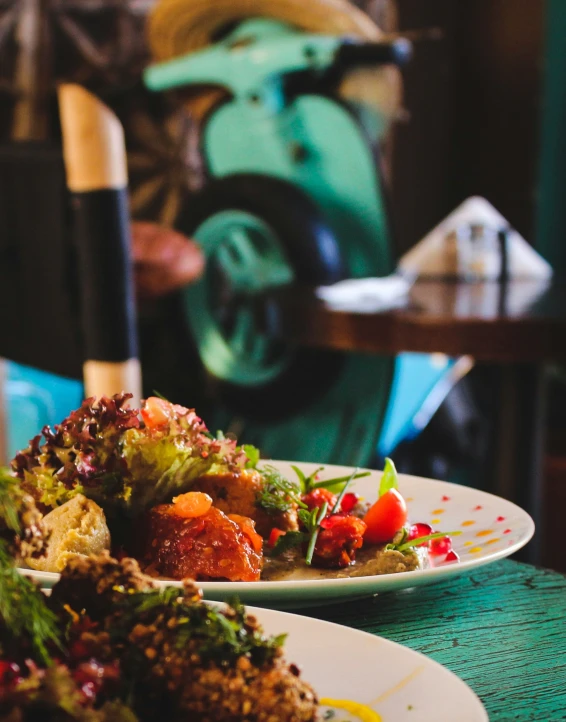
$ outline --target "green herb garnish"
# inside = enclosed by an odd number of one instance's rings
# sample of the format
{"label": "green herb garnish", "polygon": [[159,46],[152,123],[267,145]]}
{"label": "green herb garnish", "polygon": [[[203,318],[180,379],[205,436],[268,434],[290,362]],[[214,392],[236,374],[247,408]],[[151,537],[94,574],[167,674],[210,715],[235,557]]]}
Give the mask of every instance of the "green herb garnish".
{"label": "green herb garnish", "polygon": [[308,535],[300,531],[287,531],[287,532],[279,536],[276,543],[271,550],[269,554],[272,557],[276,557],[291,549],[301,545],[308,539]]}
{"label": "green herb garnish", "polygon": [[386,458],[385,461],[384,470],[380,482],[378,498],[382,497],[386,493],[392,489],[398,489],[398,481],[396,468],[393,462],[390,458]]}
{"label": "green herb garnish", "polygon": [[270,466],[266,466],[261,469],[261,473],[264,479],[264,484],[256,499],[256,504],[269,513],[276,513],[289,511],[294,504],[306,509],[306,505],[301,501],[300,496],[301,491],[298,485],[282,476],[278,470]]}
{"label": "green herb garnish", "polygon": [[[119,622],[110,629],[111,636],[117,644],[127,639],[133,623],[142,615],[144,624],[162,628],[168,643],[181,650],[193,642],[198,643],[198,655],[204,661],[214,662],[222,666],[230,666],[241,656],[248,656],[254,664],[260,665],[274,658],[278,648],[284,644],[286,635],[267,637],[261,630],[251,629],[247,623],[245,608],[237,598],[227,602],[230,608],[226,614],[211,605],[200,602],[192,603],[183,597],[182,591],[178,589],[141,591],[130,595],[124,590],[124,598],[116,603],[120,611]],[[175,624],[168,624],[166,619],[175,619]]]}
{"label": "green herb garnish", "polygon": [[324,470],[324,467],[320,467],[313,472],[307,477],[301,469],[294,465],[291,465],[291,467],[297,475],[301,489],[301,493],[304,495],[309,493],[315,486],[315,481],[318,473]]}
{"label": "green herb garnish", "polygon": [[0,636],[7,636],[15,640],[27,639],[35,653],[37,660],[46,665],[52,663],[48,647],[54,646],[60,649],[61,645],[56,618],[46,605],[45,598],[39,589],[26,577],[20,574],[14,565],[14,560],[9,551],[6,540],[0,539]]}
{"label": "green herb garnish", "polygon": [[[292,468],[297,475],[300,485],[302,494],[306,494],[314,489],[321,488],[331,489],[348,481],[353,477],[350,476],[343,476],[321,481],[316,481],[317,475],[326,467],[320,467],[307,477],[302,470],[292,464]],[[356,469],[356,475],[352,478],[357,479],[369,476],[372,472],[366,471],[357,473]]]}
{"label": "green herb garnish", "polygon": [[325,518],[328,507],[328,503],[325,501],[320,508],[316,507],[311,511],[300,509],[298,513],[300,519],[306,528],[309,540],[305,561],[307,565],[311,565],[317,539],[319,534],[321,521]]}
{"label": "green herb garnish", "polygon": [[391,543],[386,545],[385,550],[395,550],[404,553],[421,544],[431,540],[461,535],[463,531],[442,532],[438,532],[416,538],[411,540],[407,540],[407,533],[405,529],[403,537],[399,543],[395,544]]}
{"label": "green herb garnish", "polygon": [[339,512],[340,510],[342,500],[350,483],[351,483],[353,479],[357,477],[358,468],[356,468],[352,474],[347,480],[339,495],[333,508],[331,512],[331,515]]}
{"label": "green herb garnish", "polygon": [[344,476],[322,481],[317,483],[313,485],[313,488],[326,488],[330,490],[335,487],[346,482],[351,479],[358,479],[370,476],[371,472],[369,471],[365,471],[357,473],[352,477]]}
{"label": "green herb garnish", "polygon": [[154,396],[155,396],[169,403],[172,403],[167,398],[158,391],[154,389],[153,392]]}

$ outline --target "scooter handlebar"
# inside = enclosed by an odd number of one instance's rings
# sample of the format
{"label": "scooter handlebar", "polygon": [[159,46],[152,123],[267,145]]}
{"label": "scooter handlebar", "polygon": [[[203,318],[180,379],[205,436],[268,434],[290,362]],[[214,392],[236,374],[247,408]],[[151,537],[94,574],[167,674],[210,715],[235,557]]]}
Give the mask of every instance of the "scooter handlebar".
{"label": "scooter handlebar", "polygon": [[403,66],[412,58],[412,44],[404,38],[399,38],[392,41],[373,43],[368,43],[352,41],[345,42],[340,48],[336,57],[337,64],[343,67],[368,66],[386,64]]}

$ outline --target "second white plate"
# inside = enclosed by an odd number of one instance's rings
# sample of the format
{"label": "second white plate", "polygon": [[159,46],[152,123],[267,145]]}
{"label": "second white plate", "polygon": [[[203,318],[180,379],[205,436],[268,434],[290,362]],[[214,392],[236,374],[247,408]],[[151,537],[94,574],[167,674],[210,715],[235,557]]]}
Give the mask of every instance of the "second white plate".
{"label": "second white plate", "polygon": [[[440,531],[462,531],[461,535],[454,538],[453,545],[460,558],[460,562],[412,572],[377,576],[331,579],[321,578],[321,572],[313,569],[311,579],[304,578],[281,581],[239,582],[200,582],[206,599],[223,601],[236,595],[245,603],[274,608],[298,608],[326,604],[373,595],[382,592],[409,588],[453,578],[474,568],[497,561],[514,553],[526,544],[534,534],[534,522],[526,512],[511,502],[478,490],[449,483],[405,475],[399,475],[400,490],[408,503],[410,522],[427,522]],[[352,482],[350,489],[370,502],[376,499],[381,472],[371,471],[371,475]],[[309,463],[274,461],[269,463],[290,479],[297,478],[290,466],[294,463],[308,475],[320,465]],[[59,578],[59,574],[20,570],[37,580],[45,587],[51,587]],[[353,468],[327,465],[321,475],[322,479],[351,475]],[[180,586],[180,582],[162,581],[158,584]]]}

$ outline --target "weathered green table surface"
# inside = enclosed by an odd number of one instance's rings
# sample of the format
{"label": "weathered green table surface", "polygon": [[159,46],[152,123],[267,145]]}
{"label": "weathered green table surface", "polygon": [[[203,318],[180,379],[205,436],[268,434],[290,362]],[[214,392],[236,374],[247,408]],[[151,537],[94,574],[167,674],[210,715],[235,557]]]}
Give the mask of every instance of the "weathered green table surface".
{"label": "weathered green table surface", "polygon": [[365,600],[302,610],[297,613],[345,625],[381,636],[421,652],[447,667],[467,683],[483,701],[491,722],[558,722],[566,720],[566,575],[507,560],[481,568],[454,580],[405,592],[384,594]]}

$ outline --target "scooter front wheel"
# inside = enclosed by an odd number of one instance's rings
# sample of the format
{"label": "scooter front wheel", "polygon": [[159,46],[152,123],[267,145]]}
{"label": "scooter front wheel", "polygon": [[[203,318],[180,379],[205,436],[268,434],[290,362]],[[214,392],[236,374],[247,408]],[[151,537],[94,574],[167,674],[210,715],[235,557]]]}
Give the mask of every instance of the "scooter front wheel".
{"label": "scooter front wheel", "polygon": [[340,371],[342,360],[339,354],[295,348],[270,336],[269,317],[259,320],[257,315],[258,297],[273,289],[298,281],[309,284],[331,283],[342,278],[342,264],[336,240],[315,206],[300,190],[280,180],[258,175],[234,175],[212,182],[192,201],[181,222],[181,230],[196,239],[207,257],[207,268],[202,281],[185,289],[183,296],[185,317],[202,364],[217,381],[221,400],[235,411],[257,419],[280,419],[295,413],[310,404],[327,391]]}

